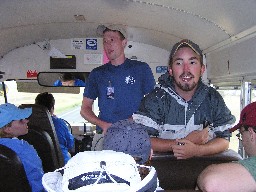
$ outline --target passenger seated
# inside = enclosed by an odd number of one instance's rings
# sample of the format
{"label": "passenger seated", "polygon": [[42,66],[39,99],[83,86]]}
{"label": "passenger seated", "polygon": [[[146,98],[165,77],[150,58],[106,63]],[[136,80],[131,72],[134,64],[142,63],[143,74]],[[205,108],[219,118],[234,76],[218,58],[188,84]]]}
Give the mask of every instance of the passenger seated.
{"label": "passenger seated", "polygon": [[12,104],[7,103],[0,105],[0,144],[4,145],[10,148],[15,151],[19,158],[20,158],[23,165],[30,185],[33,192],[38,192],[43,190],[42,179],[43,174],[42,162],[33,146],[29,144],[23,140],[19,140],[17,137],[28,133],[28,128],[27,124],[29,121],[27,118],[33,113],[31,108],[20,109]]}
{"label": "passenger seated", "polygon": [[54,114],[55,99],[54,99],[53,95],[47,92],[42,93],[38,94],[35,100],[35,104],[45,106],[49,111],[51,115],[52,119],[55,129],[62,152],[64,159],[64,163],[66,164],[71,157],[69,150],[71,150],[73,148],[74,144],[74,138],[64,120],[60,118],[59,118],[55,115]]}
{"label": "passenger seated", "polygon": [[226,163],[215,165],[208,166],[198,177],[198,185],[203,192],[212,192],[216,191],[221,192],[256,192],[256,102],[253,102],[245,107],[242,111],[240,117],[240,121],[231,131],[239,130],[238,138],[242,141],[246,154],[250,157],[236,162]]}
{"label": "passenger seated", "polygon": [[65,72],[67,73],[63,73],[59,78],[59,79],[54,82],[54,86],[76,86],[83,87],[85,86],[85,82],[81,80],[74,77],[72,73],[71,73]]}

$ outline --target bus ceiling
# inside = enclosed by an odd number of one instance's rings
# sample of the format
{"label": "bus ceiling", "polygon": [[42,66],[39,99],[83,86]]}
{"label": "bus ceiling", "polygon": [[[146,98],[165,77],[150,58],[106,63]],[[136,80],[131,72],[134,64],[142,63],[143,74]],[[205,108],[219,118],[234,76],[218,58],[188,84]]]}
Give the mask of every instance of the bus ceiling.
{"label": "bus ceiling", "polygon": [[189,39],[197,43],[203,51],[206,59],[207,73],[206,78],[213,83],[216,79],[224,77],[232,78],[245,77],[253,73],[252,79],[256,78],[255,62],[256,58],[256,19],[256,4],[254,0],[240,0],[224,1],[220,0],[210,1],[200,1],[196,0],[184,1],[158,1],[146,0],[142,1],[134,0],[107,0],[91,0],[83,1],[79,0],[67,1],[54,0],[50,1],[33,0],[21,1],[16,0],[12,1],[5,1],[1,5],[1,14],[5,16],[0,22],[0,63],[1,71],[5,73],[1,80],[12,79],[34,79],[39,72],[89,72],[94,68],[105,63],[102,42],[102,37],[99,32],[100,26],[114,24],[123,25],[128,34],[125,53],[128,58],[147,62],[151,67],[156,80],[166,69],[171,48],[175,43],[183,39]]}

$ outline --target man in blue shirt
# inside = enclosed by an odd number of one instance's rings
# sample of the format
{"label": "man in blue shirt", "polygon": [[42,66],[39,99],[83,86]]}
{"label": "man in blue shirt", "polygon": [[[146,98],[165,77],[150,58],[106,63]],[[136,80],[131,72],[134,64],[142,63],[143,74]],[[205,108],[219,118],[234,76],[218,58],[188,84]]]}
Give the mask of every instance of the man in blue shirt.
{"label": "man in blue shirt", "polygon": [[33,192],[38,192],[44,190],[42,183],[43,170],[42,166],[42,162],[33,146],[23,140],[19,140],[17,137],[28,133],[28,128],[27,123],[30,121],[27,119],[31,114],[33,109],[29,108],[21,109],[12,104],[7,103],[0,105],[0,144],[4,145],[10,148],[15,151],[19,158],[20,158],[23,165],[30,185]]}
{"label": "man in blue shirt", "polygon": [[[131,60],[125,57],[124,50],[127,43],[127,34],[123,27],[115,25],[107,27],[106,26],[103,32],[103,43],[104,49],[109,60],[107,64],[103,65],[92,70],[90,74],[85,88],[83,101],[80,114],[91,123],[96,125],[98,133],[105,132],[111,124],[124,119],[130,118],[134,112],[138,110],[141,99],[154,88],[155,82],[152,72],[148,64],[139,61]],[[98,98],[99,111],[100,111],[98,118],[92,110],[92,106],[96,98]]]}
{"label": "man in blue shirt", "polygon": [[35,104],[41,105],[47,107],[52,117],[52,119],[55,129],[62,152],[64,159],[65,165],[71,157],[69,153],[69,150],[73,148],[74,144],[74,138],[70,131],[69,130],[64,120],[59,118],[55,115],[54,114],[54,110],[55,100],[52,94],[47,93],[49,92],[46,92],[38,94],[35,100]]}

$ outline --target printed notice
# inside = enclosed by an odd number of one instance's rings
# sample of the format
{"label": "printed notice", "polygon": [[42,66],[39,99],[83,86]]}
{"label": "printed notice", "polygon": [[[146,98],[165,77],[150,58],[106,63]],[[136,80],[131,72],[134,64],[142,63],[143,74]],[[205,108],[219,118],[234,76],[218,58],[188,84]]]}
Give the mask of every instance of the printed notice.
{"label": "printed notice", "polygon": [[85,41],[82,39],[72,39],[71,42],[71,49],[74,50],[85,50]]}
{"label": "printed notice", "polygon": [[103,58],[103,54],[85,54],[84,57],[84,64],[102,64]]}

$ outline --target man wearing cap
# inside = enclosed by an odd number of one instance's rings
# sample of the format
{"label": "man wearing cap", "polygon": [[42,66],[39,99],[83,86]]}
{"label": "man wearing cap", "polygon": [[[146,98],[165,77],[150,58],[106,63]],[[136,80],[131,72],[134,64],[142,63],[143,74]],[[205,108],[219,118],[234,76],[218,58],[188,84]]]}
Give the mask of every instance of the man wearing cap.
{"label": "man wearing cap", "polygon": [[19,109],[19,108],[12,104],[7,103],[0,105],[0,144],[6,146],[16,152],[20,159],[23,165],[30,185],[33,192],[43,191],[42,178],[43,175],[42,162],[33,146],[26,142],[27,141],[17,139],[18,136],[24,135],[28,133],[28,128],[27,124],[29,121],[27,118],[32,114],[32,108]]}
{"label": "man wearing cap", "polygon": [[[87,81],[84,92],[84,96],[80,114],[91,123],[97,125],[96,129],[97,133],[105,132],[111,124],[123,119],[130,118],[135,111],[137,111],[142,98],[151,91],[153,90],[155,83],[154,77],[149,65],[143,62],[128,59],[125,56],[124,50],[127,44],[127,34],[123,26],[113,25],[112,26],[104,27],[103,34],[103,43],[104,49],[109,60],[107,64],[103,65],[92,70]],[[99,114],[98,118],[92,110],[92,106],[96,98],[98,98]]]}
{"label": "man wearing cap", "polygon": [[202,191],[206,192],[210,191],[227,192],[251,192],[256,191],[256,129],[256,102],[253,102],[245,107],[242,111],[240,117],[240,121],[231,131],[239,130],[238,138],[241,140],[244,147],[246,153],[249,157],[245,159],[230,163],[226,163],[215,165],[210,165],[199,175],[198,180],[198,185]]}
{"label": "man wearing cap", "polygon": [[154,90],[143,99],[138,112],[133,115],[135,122],[140,123],[148,127],[155,136],[151,138],[152,147],[154,151],[165,152],[172,151],[178,159],[186,159],[195,156],[211,155],[222,152],[229,148],[229,138],[230,134],[228,130],[235,121],[235,117],[231,113],[220,94],[213,88],[206,85],[202,82],[201,77],[205,70],[203,62],[203,55],[201,50],[198,45],[189,40],[182,40],[174,45],[170,55],[169,67],[169,71],[160,77],[159,81]]}

